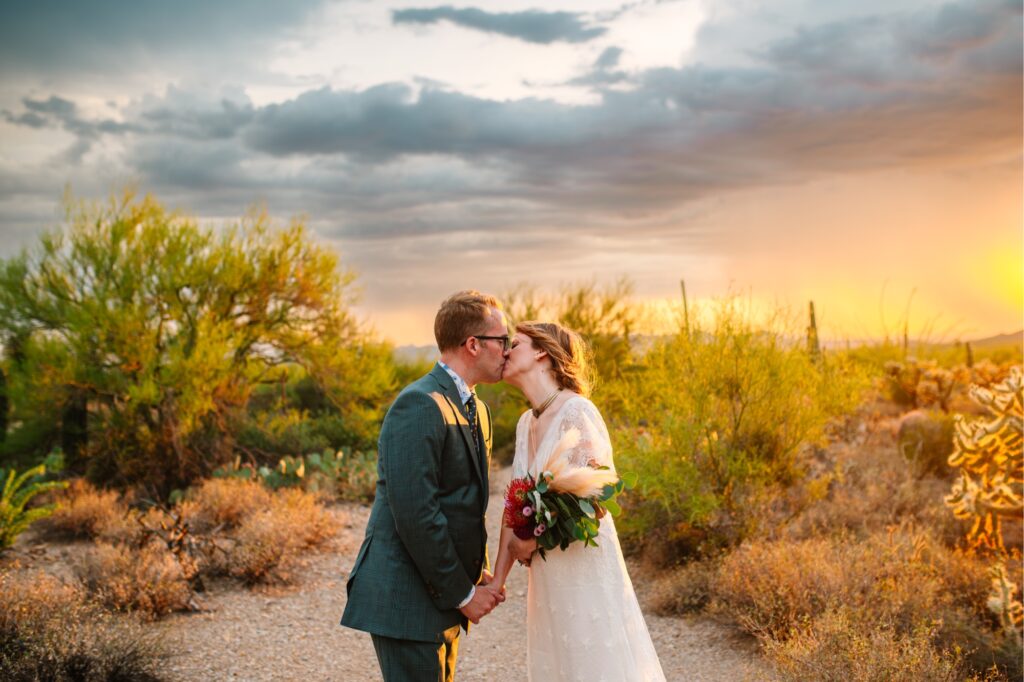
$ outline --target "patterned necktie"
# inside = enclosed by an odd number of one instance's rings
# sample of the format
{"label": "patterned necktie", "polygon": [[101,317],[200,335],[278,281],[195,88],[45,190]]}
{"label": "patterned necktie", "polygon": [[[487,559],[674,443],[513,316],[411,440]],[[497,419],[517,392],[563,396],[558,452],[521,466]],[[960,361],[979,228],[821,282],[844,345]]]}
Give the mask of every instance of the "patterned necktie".
{"label": "patterned necktie", "polygon": [[480,426],[478,419],[476,402],[475,398],[475,394],[471,394],[466,403],[468,418],[473,436],[474,442],[477,448],[478,457],[483,458],[483,451],[482,436]]}

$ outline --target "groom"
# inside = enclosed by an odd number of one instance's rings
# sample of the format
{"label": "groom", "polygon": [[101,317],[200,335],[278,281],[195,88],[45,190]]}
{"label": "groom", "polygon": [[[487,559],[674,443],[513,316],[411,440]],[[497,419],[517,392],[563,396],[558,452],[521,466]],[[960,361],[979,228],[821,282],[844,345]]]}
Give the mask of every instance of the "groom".
{"label": "groom", "polygon": [[484,516],[488,500],[488,467],[492,439],[489,408],[477,400],[472,388],[479,383],[494,383],[500,380],[509,343],[507,323],[497,298],[474,291],[461,291],[444,300],[435,317],[434,333],[442,358],[428,374],[406,387],[392,404],[384,420],[379,440],[376,496],[363,541],[347,584],[348,600],[340,624],[370,633],[385,682],[453,681],[461,626],[467,631],[504,599],[504,594],[475,588],[490,581]]}

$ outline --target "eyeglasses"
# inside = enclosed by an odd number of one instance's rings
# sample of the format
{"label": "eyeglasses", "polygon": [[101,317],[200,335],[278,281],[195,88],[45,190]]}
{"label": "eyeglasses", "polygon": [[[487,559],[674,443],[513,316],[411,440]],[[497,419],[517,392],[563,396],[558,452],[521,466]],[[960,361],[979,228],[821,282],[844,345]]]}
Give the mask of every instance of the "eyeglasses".
{"label": "eyeglasses", "polygon": [[500,340],[502,343],[502,348],[504,352],[510,350],[513,344],[508,334],[505,335],[498,336],[480,335],[474,335],[467,338],[475,338],[481,340]]}

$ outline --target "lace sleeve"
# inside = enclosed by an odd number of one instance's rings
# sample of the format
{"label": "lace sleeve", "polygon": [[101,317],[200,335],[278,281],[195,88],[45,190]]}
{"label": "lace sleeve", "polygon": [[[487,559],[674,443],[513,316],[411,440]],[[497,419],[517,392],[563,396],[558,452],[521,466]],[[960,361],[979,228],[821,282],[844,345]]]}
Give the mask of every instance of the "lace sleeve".
{"label": "lace sleeve", "polygon": [[572,403],[565,406],[565,415],[560,424],[560,436],[575,428],[579,435],[579,440],[564,455],[573,466],[608,466],[614,470],[610,440],[606,426],[597,408],[587,399],[574,399]]}

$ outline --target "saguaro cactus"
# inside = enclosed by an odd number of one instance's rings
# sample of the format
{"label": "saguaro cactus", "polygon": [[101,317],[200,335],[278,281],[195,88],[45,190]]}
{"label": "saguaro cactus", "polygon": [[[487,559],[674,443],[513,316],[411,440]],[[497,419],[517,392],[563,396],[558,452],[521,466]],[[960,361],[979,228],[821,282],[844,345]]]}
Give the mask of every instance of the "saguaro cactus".
{"label": "saguaro cactus", "polygon": [[809,301],[809,323],[806,335],[808,353],[813,360],[818,360],[820,357],[820,346],[814,305],[813,301]]}
{"label": "saguaro cactus", "polygon": [[948,461],[951,466],[960,468],[960,476],[945,501],[956,517],[974,521],[966,537],[972,547],[1005,552],[1002,534],[1002,519],[1009,517],[1020,517],[1024,510],[1024,410],[1024,370],[1019,366],[1013,368],[1006,380],[988,389],[972,386],[969,393],[974,400],[988,409],[993,417],[969,422],[959,415],[955,419],[954,450]]}

